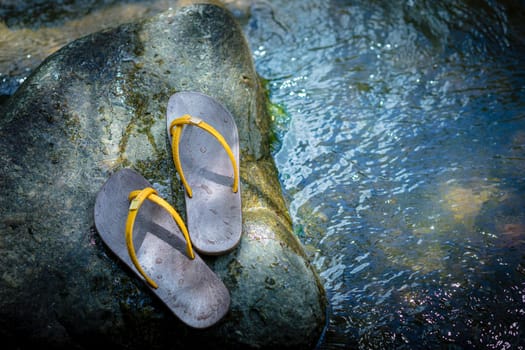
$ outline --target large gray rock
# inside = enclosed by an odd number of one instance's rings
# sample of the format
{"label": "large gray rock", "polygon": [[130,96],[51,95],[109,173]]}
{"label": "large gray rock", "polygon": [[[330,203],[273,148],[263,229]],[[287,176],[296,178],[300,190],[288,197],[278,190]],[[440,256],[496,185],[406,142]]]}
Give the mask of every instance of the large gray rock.
{"label": "large gray rock", "polygon": [[[325,321],[326,300],[323,288],[315,271],[307,260],[300,243],[294,235],[269,149],[269,122],[266,96],[254,68],[250,51],[239,26],[225,9],[212,5],[199,4],[176,9],[140,23],[124,25],[77,40],[47,59],[26,81],[6,105],[0,119],[0,324],[2,344],[12,342],[17,349],[37,344],[57,348],[91,348],[100,344],[112,348],[139,348],[158,349],[203,345],[213,348],[313,348],[321,335]],[[187,327],[168,311],[130,271],[104,246],[94,228],[93,209],[96,193],[111,174],[122,167],[134,168],[143,174],[183,214],[183,194],[172,163],[166,134],[165,113],[169,95],[183,90],[201,91],[221,101],[235,117],[241,138],[241,174],[243,209],[243,236],[239,247],[230,254],[206,260],[229,288],[232,299],[230,311],[220,323],[206,330],[195,330]]]}

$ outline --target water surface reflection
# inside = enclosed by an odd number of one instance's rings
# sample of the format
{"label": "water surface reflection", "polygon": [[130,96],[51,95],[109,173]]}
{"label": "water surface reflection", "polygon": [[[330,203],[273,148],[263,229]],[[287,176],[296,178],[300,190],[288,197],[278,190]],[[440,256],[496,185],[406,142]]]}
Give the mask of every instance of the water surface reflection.
{"label": "water surface reflection", "polygon": [[269,79],[272,101],[288,111],[286,117],[276,115],[277,148],[274,155],[298,235],[309,246],[330,296],[332,310],[329,328],[321,348],[411,348],[476,347],[501,349],[525,346],[523,337],[525,306],[524,289],[525,207],[524,197],[525,139],[524,9],[518,2],[472,1],[412,1],[273,1],[252,6],[252,16],[245,26],[260,74]]}

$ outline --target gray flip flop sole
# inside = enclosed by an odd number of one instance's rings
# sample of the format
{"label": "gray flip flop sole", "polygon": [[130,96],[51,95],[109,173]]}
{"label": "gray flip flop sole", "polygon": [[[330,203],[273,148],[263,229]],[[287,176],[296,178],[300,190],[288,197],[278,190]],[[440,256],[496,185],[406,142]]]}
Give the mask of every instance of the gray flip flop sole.
{"label": "gray flip flop sole", "polygon": [[[138,211],[133,231],[133,242],[139,262],[148,275],[159,285],[157,289],[148,286],[155,295],[181,320],[188,325],[195,328],[206,328],[216,323],[227,313],[230,303],[230,295],[224,284],[197,254],[193,260],[186,255],[186,243],[183,235],[174,219],[165,209],[146,199]],[[141,279],[145,281],[133,264],[127,250],[125,239],[125,228],[129,205],[128,195],[132,191],[152,186],[140,174],[130,169],[123,169],[112,175],[103,186],[97,196],[94,211],[96,228],[104,242],[116,256],[120,259]]]}
{"label": "gray flip flop sole", "polygon": [[[231,162],[226,152],[219,142],[212,135],[198,127],[191,125],[186,125],[183,129],[179,145],[179,153],[182,167],[186,180],[191,187],[193,194],[191,198],[186,194],[186,209],[188,230],[195,249],[203,254],[214,255],[224,254],[234,249],[240,241],[242,229],[240,183],[239,189],[235,194],[232,190],[234,172]],[[239,166],[239,140],[237,128],[233,117],[225,107],[213,98],[198,92],[179,92],[170,97],[167,109],[167,123],[170,146],[172,141],[169,126],[173,120],[187,114],[201,119],[217,130],[225,139],[232,151]]]}

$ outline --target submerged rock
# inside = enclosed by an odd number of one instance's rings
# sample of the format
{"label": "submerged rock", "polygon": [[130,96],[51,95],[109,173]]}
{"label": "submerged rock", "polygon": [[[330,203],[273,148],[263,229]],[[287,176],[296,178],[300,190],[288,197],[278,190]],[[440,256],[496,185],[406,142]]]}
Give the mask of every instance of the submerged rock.
{"label": "submerged rock", "polygon": [[[8,101],[0,121],[0,331],[5,343],[14,343],[16,348],[26,348],[37,344],[55,348],[89,348],[99,345],[107,347],[161,349],[192,345],[214,348],[313,348],[321,335],[325,322],[326,298],[319,278],[307,259],[300,243],[294,235],[270,151],[266,95],[255,72],[250,51],[240,28],[228,11],[221,7],[209,4],[196,4],[168,11],[143,22],[119,26],[77,40],[58,51],[43,62]],[[93,208],[96,194],[108,177],[123,166],[137,170],[183,214],[183,193],[172,163],[166,132],[165,118],[167,102],[172,93],[185,90],[196,90],[212,96],[224,104],[236,119],[241,141],[241,178],[243,209],[243,236],[239,247],[233,253],[206,260],[229,288],[232,300],[230,311],[220,323],[206,330],[195,330],[187,327],[168,311],[149,291],[102,243],[94,227]]]}

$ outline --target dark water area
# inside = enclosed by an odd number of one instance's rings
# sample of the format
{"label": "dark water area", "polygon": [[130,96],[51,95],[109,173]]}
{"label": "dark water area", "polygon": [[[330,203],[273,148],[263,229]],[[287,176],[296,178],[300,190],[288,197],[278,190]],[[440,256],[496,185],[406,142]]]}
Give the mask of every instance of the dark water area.
{"label": "dark water area", "polygon": [[132,0],[32,0],[28,1],[14,0],[0,0],[0,107],[16,90],[31,72],[35,68],[47,57],[68,43],[78,38],[107,28],[134,21],[154,15],[175,5],[175,1],[163,0],[152,0],[148,1]]}
{"label": "dark water area", "polygon": [[[296,233],[307,249],[325,285],[330,302],[329,321],[319,349],[525,349],[525,1],[455,0],[270,1],[233,1],[229,5],[238,18],[247,36],[259,74],[268,82],[272,106],[275,137],[274,156]],[[76,29],[79,35],[109,25],[151,15],[173,4],[168,1],[99,2],[95,9],[85,10],[96,1],[58,2],[55,16],[34,10],[33,23],[23,13],[6,15],[6,1],[0,3],[0,93],[8,97],[44,55],[71,39],[56,28]]]}
{"label": "dark water area", "polygon": [[516,349],[525,347],[525,40],[525,7],[518,1],[276,1],[254,5],[246,29],[260,74],[269,80],[272,102],[280,106],[275,107],[275,126],[278,142],[274,154],[297,233],[307,245],[329,293],[331,312],[328,329],[320,348],[398,349],[463,348]]}

